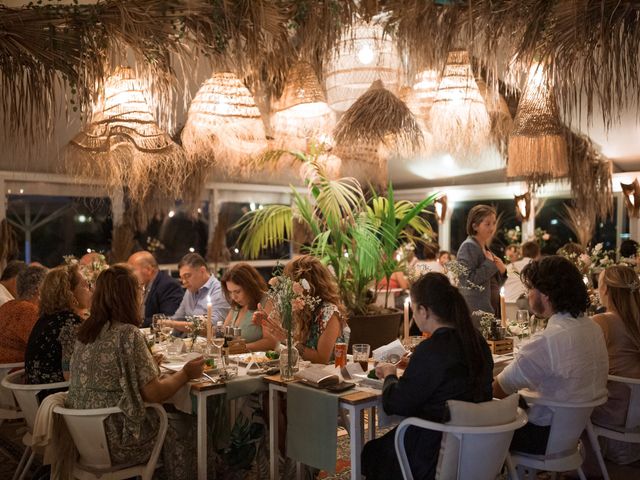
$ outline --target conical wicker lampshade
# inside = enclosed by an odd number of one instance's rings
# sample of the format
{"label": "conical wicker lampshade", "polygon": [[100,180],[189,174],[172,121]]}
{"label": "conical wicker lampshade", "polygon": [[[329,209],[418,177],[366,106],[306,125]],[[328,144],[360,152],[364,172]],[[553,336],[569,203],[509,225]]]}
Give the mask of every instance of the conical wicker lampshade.
{"label": "conical wicker lampshade", "polygon": [[335,124],[335,114],[328,105],[316,75],[309,63],[305,62],[298,62],[288,72],[283,93],[272,117],[272,126],[277,148],[293,150],[305,150],[308,141],[330,134]]}
{"label": "conical wicker lampshade", "polygon": [[448,153],[460,160],[471,160],[482,151],[490,139],[490,121],[488,112],[473,75],[467,51],[459,50],[450,52],[430,113],[430,129],[433,134],[434,146],[437,150]]}
{"label": "conical wicker lampshade", "polygon": [[530,70],[525,89],[519,103],[514,122],[514,127],[509,137],[507,173],[507,177],[525,177],[530,183],[539,184],[544,182],[551,178],[566,176],[569,170],[567,145],[557,106],[554,99],[543,68],[539,65],[533,65]]}
{"label": "conical wicker lampshade", "polygon": [[423,137],[419,124],[407,106],[391,92],[385,88],[381,81],[377,80],[370,87],[344,114],[338,123],[334,131],[335,144],[343,145],[351,143],[367,143],[375,145],[382,143],[388,146],[395,146],[398,150],[415,151],[419,150],[423,144]]}
{"label": "conical wicker lampshade", "polygon": [[264,125],[259,110],[251,93],[234,73],[215,73],[200,88],[190,106],[187,121],[181,135],[183,147],[191,159],[208,159],[210,164],[215,163],[227,172],[241,172],[247,168],[248,160],[260,154],[267,147]]}
{"label": "conical wicker lampshade", "polygon": [[390,92],[397,93],[400,84],[401,74],[401,59],[393,39],[388,35],[384,35],[383,26],[361,22],[356,24],[349,30],[343,32],[341,40],[325,64],[324,76],[328,103],[332,109],[339,113],[344,112],[366,91],[375,80],[381,80]]}
{"label": "conical wicker lampshade", "polygon": [[341,159],[341,164],[340,175],[344,177],[353,177],[357,179],[362,183],[371,183],[378,186],[386,186],[388,179],[387,160],[381,148],[376,144],[372,144],[361,142],[348,143],[350,144],[339,145],[334,148],[332,153]]}
{"label": "conical wicker lampshade", "polygon": [[428,126],[428,120],[436,95],[439,83],[439,79],[438,72],[434,70],[425,70],[416,74],[414,83],[406,100],[407,105],[417,118],[423,120]]}
{"label": "conical wicker lampshade", "polygon": [[131,69],[127,67],[120,67],[104,82],[104,90],[94,108],[91,123],[71,140],[65,151],[66,168],[73,174],[82,177],[99,178],[105,181],[108,187],[121,190],[126,186],[131,203],[148,207],[146,214],[151,215],[159,209],[158,199],[180,198],[184,185],[179,181],[193,173],[186,161],[184,152],[156,123],[141,86]]}

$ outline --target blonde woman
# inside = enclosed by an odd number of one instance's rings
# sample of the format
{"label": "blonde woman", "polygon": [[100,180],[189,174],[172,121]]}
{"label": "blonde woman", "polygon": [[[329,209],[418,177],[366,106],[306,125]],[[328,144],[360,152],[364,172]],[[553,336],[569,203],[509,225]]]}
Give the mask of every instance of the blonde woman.
{"label": "blonde woman", "polygon": [[[601,301],[607,311],[592,318],[603,330],[609,357],[609,374],[633,378],[640,378],[640,282],[638,276],[630,266],[616,265],[603,270],[599,277],[598,289]],[[619,383],[611,382],[608,384],[609,396],[606,404],[595,409],[592,417],[595,422],[620,426],[624,426],[629,400],[629,388]],[[606,439],[605,455],[614,462],[623,464],[635,462],[640,459],[640,445],[621,442]]]}

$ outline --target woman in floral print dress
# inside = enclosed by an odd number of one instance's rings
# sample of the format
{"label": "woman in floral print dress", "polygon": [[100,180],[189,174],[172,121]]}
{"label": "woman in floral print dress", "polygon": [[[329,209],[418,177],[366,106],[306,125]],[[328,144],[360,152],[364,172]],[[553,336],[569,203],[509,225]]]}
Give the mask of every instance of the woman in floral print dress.
{"label": "woman in floral print dress", "polygon": [[[113,464],[140,463],[148,460],[158,429],[159,423],[155,411],[145,409],[145,402],[160,403],[166,400],[191,379],[202,376],[204,361],[202,357],[188,362],[180,372],[166,376],[161,376],[157,365],[146,344],[146,339],[139,329],[142,319],[140,315],[140,289],[135,276],[127,266],[115,265],[101,273],[97,279],[91,310],[91,315],[80,327],[71,362],[71,373],[69,391],[66,401],[67,408],[81,409],[102,408],[117,406],[122,409],[122,413],[112,415],[105,420],[105,429]],[[175,430],[190,430],[191,418],[185,414],[184,423],[179,415],[172,415],[167,436],[173,441],[165,441],[164,462],[167,477],[172,479],[193,478],[195,463],[195,448],[183,445]],[[167,448],[172,450],[168,455]]]}

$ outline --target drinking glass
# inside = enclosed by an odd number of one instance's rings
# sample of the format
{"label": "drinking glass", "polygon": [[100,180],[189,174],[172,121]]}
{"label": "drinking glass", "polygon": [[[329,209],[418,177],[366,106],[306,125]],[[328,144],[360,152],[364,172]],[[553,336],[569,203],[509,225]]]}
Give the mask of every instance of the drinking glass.
{"label": "drinking glass", "polygon": [[162,321],[166,319],[166,316],[163,314],[154,314],[152,317],[152,326],[155,338],[155,343],[160,343],[160,334]]}
{"label": "drinking glass", "polygon": [[516,321],[517,325],[521,328],[523,332],[521,336],[523,339],[527,339],[530,333],[529,326],[529,314],[528,310],[521,309],[517,311],[516,316]]}
{"label": "drinking glass", "polygon": [[216,348],[218,350],[219,360],[220,365],[222,365],[222,346],[223,348],[225,342],[225,338],[223,337],[213,337],[212,339],[212,343]]}
{"label": "drinking glass", "polygon": [[352,347],[353,361],[359,363],[363,371],[367,373],[368,367],[368,361],[370,353],[370,344],[354,344]]}

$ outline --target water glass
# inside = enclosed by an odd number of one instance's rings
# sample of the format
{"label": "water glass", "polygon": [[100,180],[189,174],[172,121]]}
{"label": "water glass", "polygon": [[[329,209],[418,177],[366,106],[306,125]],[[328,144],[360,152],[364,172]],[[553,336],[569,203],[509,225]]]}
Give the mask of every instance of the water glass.
{"label": "water glass", "polygon": [[353,344],[352,349],[353,361],[359,363],[363,371],[366,372],[368,369],[368,361],[370,354],[370,344]]}

